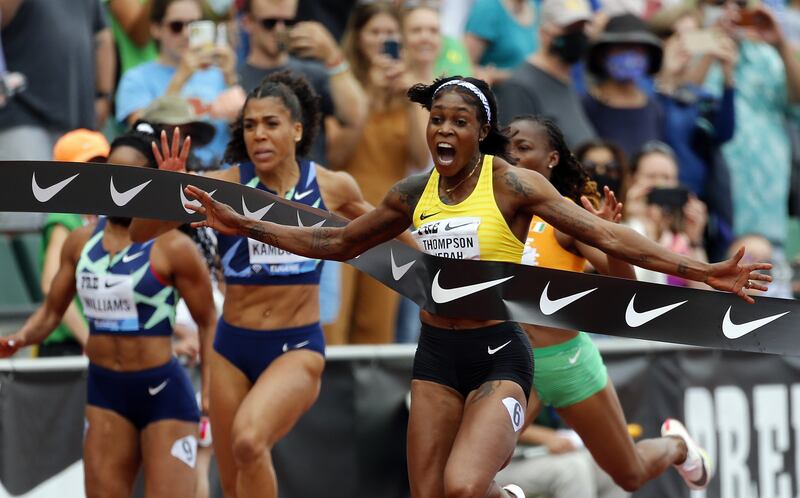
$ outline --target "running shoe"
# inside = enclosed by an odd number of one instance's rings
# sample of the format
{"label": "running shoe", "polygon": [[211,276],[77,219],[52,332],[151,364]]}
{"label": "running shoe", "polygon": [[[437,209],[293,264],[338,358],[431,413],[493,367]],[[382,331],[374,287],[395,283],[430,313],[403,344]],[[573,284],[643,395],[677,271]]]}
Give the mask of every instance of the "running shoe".
{"label": "running shoe", "polygon": [[519,486],[512,484],[505,486],[502,489],[511,494],[512,494],[513,497],[518,498],[526,498],[524,492]]}
{"label": "running shoe", "polygon": [[672,436],[681,438],[685,443],[687,447],[687,456],[684,464],[676,464],[675,468],[684,480],[689,488],[693,490],[702,490],[707,487],[713,476],[713,467],[710,458],[705,450],[691,437],[683,424],[679,421],[675,419],[666,419],[662,425],[661,430],[662,437]]}

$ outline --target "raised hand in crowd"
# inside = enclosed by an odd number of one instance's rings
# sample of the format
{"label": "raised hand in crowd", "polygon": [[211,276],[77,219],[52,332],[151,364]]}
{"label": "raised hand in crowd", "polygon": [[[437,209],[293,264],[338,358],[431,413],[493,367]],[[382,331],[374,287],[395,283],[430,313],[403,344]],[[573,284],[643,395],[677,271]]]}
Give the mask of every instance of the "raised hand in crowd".
{"label": "raised hand in crowd", "polygon": [[702,246],[705,229],[708,222],[708,212],[706,204],[697,198],[694,194],[690,194],[689,199],[682,209],[683,219],[683,230],[693,247],[698,247]]}
{"label": "raised hand in crowd", "polygon": [[324,64],[328,67],[333,67],[342,61],[342,54],[337,42],[330,33],[321,23],[313,21],[306,21],[299,23],[292,28],[288,35],[288,48],[291,53],[299,57],[309,59],[314,59]]}
{"label": "raised hand in crowd", "polygon": [[238,85],[234,85],[218,95],[214,102],[212,102],[209,108],[209,115],[213,118],[232,122],[236,120],[241,112],[246,100],[246,93],[242,87]]}

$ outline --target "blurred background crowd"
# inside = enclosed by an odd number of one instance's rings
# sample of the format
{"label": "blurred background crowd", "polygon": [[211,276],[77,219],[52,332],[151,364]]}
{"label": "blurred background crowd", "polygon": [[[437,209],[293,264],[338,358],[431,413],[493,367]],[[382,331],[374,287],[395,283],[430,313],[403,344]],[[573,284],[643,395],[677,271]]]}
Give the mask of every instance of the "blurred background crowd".
{"label": "blurred background crowd", "polygon": [[[425,140],[426,111],[409,103],[405,95],[410,85],[452,75],[475,76],[490,82],[498,98],[501,124],[519,115],[541,115],[553,119],[563,131],[571,150],[600,187],[609,186],[625,204],[625,223],[674,251],[718,262],[744,244],[751,258],[774,263],[772,296],[792,298],[800,243],[800,75],[800,2],[741,0],[411,0],[405,1],[301,0],[0,0],[0,159],[101,161],[108,152],[108,142],[137,120],[177,127],[194,139],[189,169],[199,172],[228,167],[222,156],[229,137],[229,123],[239,115],[246,94],[272,72],[287,69],[303,74],[320,95],[324,117],[322,131],[309,155],[317,163],[352,174],[369,202],[376,205],[393,184],[407,175],[426,171],[432,164]],[[415,305],[347,265],[327,265],[321,292],[328,344],[415,342]],[[78,215],[0,213],[0,267],[13,283],[0,292],[0,308],[39,302],[58,264],[58,251],[67,233],[88,220]],[[49,339],[79,347],[85,333],[77,308],[64,332]],[[643,271],[639,279],[676,285],[689,283]],[[211,233],[202,237],[210,266],[218,265]]]}

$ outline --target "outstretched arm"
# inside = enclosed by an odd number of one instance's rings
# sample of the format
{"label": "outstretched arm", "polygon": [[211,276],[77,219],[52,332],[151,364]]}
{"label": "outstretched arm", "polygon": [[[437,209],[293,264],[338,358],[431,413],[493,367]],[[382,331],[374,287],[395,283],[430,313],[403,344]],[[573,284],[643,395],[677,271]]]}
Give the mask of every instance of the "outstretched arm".
{"label": "outstretched arm", "polygon": [[316,227],[290,227],[269,222],[252,220],[240,215],[228,206],[215,200],[199,188],[192,186],[186,187],[186,195],[200,200],[201,206],[197,207],[187,203],[186,207],[206,217],[203,221],[192,223],[194,227],[208,226],[226,234],[244,236],[257,240],[296,254],[312,258],[346,261],[381,243],[385,242],[403,233],[410,224],[414,206],[421,192],[416,177],[411,177],[395,185],[379,206],[343,227],[338,228]]}
{"label": "outstretched arm", "polygon": [[716,289],[735,293],[748,302],[755,302],[746,294],[745,289],[767,290],[765,286],[757,282],[771,282],[771,277],[756,272],[771,268],[771,264],[761,263],[739,265],[743,250],[727,261],[713,264],[705,263],[671,252],[627,227],[602,220],[563,198],[547,180],[537,173],[517,168],[510,168],[505,174],[506,184],[518,199],[520,209],[538,215],[559,230],[600,249],[610,255],[637,266],[708,284]]}
{"label": "outstretched arm", "polygon": [[76,284],[75,277],[77,257],[86,239],[81,228],[70,234],[64,244],[61,254],[61,260],[59,268],[52,282],[44,303],[29,318],[18,332],[6,338],[0,338],[0,358],[11,356],[20,348],[28,345],[40,343],[57,327],[76,293]]}

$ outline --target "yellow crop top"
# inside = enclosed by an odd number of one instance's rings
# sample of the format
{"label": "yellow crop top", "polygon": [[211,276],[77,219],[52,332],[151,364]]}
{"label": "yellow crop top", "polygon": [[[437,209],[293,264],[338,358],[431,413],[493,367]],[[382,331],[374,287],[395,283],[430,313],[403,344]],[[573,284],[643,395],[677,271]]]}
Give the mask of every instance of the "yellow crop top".
{"label": "yellow crop top", "polygon": [[522,257],[522,264],[576,272],[583,272],[586,264],[586,259],[576,255],[561,246],[556,237],[556,229],[538,216],[533,216]]}
{"label": "yellow crop top", "polygon": [[414,211],[413,222],[415,230],[413,234],[423,252],[433,255],[458,259],[466,259],[500,261],[517,263],[521,261],[524,245],[511,231],[495,201],[493,186],[493,156],[485,154],[477,184],[471,194],[458,204],[450,205],[443,203],[439,197],[438,189],[440,176],[436,170],[432,171],[423,193]]}

